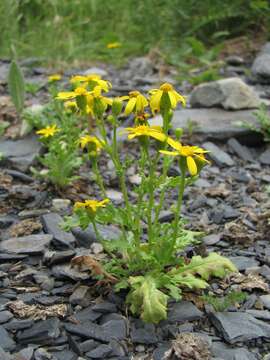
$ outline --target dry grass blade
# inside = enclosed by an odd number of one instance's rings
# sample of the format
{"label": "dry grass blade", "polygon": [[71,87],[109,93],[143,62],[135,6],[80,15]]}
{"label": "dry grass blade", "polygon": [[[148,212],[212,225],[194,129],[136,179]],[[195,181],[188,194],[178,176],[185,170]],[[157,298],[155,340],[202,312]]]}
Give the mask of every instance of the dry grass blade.
{"label": "dry grass blade", "polygon": [[25,304],[22,300],[18,300],[13,302],[8,303],[8,306],[10,310],[21,318],[31,318],[35,320],[44,320],[48,317],[52,317],[57,316],[63,317],[66,315],[67,311],[67,305],[65,304],[60,304],[48,306],[38,305],[29,305]]}
{"label": "dry grass blade", "polygon": [[111,275],[103,269],[102,265],[95,259],[91,256],[90,255],[80,256],[74,257],[71,261],[71,265],[74,266],[78,266],[80,270],[81,271],[90,270],[92,274],[99,276],[103,276],[107,281],[113,284],[117,282],[119,280],[118,279]]}

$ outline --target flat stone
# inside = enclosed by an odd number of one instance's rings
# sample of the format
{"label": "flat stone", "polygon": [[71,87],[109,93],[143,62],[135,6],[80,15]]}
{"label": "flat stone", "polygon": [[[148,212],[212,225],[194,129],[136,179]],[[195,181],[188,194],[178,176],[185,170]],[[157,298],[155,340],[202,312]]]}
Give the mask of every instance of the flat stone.
{"label": "flat stone", "polygon": [[58,360],[77,360],[77,355],[72,351],[68,350],[64,350],[62,351],[58,351],[50,353]]}
{"label": "flat stone", "polygon": [[238,77],[233,77],[211,82],[205,83],[199,85],[194,88],[190,95],[190,103],[192,107],[221,107],[227,110],[236,110],[258,108],[260,104],[260,101],[253,89],[246,84]]}
{"label": "flat stone", "polygon": [[21,332],[17,334],[17,339],[19,343],[24,344],[30,344],[50,345],[54,344],[54,340],[60,335],[60,329],[59,331],[60,322],[58,318],[50,318],[50,319],[39,321],[35,323],[32,327]]}
{"label": "flat stone", "polygon": [[101,344],[103,345],[100,345],[94,349],[87,353],[86,354],[87,357],[94,359],[103,359],[110,355],[110,354],[112,351],[112,350],[111,346],[105,344]]}
{"label": "flat stone", "polygon": [[266,310],[261,310],[250,309],[246,310],[247,313],[255,317],[256,318],[263,320],[270,320],[270,311]]}
{"label": "flat stone", "polygon": [[86,353],[96,348],[100,343],[92,339],[90,339],[85,341],[81,343],[80,343],[79,347],[81,352],[84,353]]}
{"label": "flat stone", "polygon": [[55,213],[48,213],[50,214],[45,214],[41,216],[41,221],[43,224],[46,233],[50,234],[53,236],[53,240],[56,244],[57,245],[69,247],[73,245],[75,241],[74,235],[63,230],[62,230],[60,226],[63,221],[62,217],[59,214]]}
{"label": "flat stone", "polygon": [[0,359],[3,360],[12,360],[11,355],[5,352],[1,346],[0,347]]}
{"label": "flat stone", "polygon": [[85,322],[83,325],[79,324],[76,325],[67,323],[66,322],[65,327],[66,331],[72,334],[79,336],[83,338],[93,339],[99,341],[107,343],[110,341],[107,334],[103,328],[99,325],[95,324],[91,322]]}
{"label": "flat stone", "polygon": [[132,328],[130,334],[131,339],[133,343],[144,344],[148,345],[152,344],[156,344],[158,341],[154,326],[151,324],[143,324],[143,326],[141,327],[132,326]]}
{"label": "flat stone", "polygon": [[270,309],[270,294],[266,295],[262,295],[259,297],[261,302],[262,302],[265,308]]}
{"label": "flat stone", "polygon": [[232,138],[228,140],[228,145],[237,156],[245,161],[252,162],[255,160],[247,147],[240,144],[236,139]]}
{"label": "flat stone", "polygon": [[92,306],[90,306],[86,308],[73,314],[73,317],[78,321],[82,323],[89,321],[95,321],[101,317],[103,315],[100,313],[96,312],[92,310]]}
{"label": "flat stone", "polygon": [[229,258],[237,268],[240,271],[244,271],[249,268],[255,267],[259,265],[259,262],[255,260],[255,259],[251,257],[241,256],[233,256]]}
{"label": "flat stone", "polygon": [[269,148],[266,150],[260,155],[259,160],[262,164],[266,165],[270,165],[270,150]]}
{"label": "flat stone", "polygon": [[[191,122],[193,125],[192,133],[205,141],[206,140],[217,140],[226,141],[231,138],[237,138],[242,144],[249,145],[256,145],[262,143],[262,136],[259,134],[240,124],[243,123],[249,123],[256,126],[257,122],[256,117],[253,110],[248,110],[228,111],[217,108],[212,108],[206,109],[202,108],[198,109],[194,109],[184,108],[186,109],[176,110],[174,113],[171,124],[173,129],[182,128],[187,132]],[[157,116],[150,120],[150,125],[158,125],[162,124],[162,120],[160,116]]]}
{"label": "flat stone", "polygon": [[127,338],[128,333],[127,332],[127,324],[125,320],[111,320],[102,325],[102,329],[104,330],[107,335],[108,338],[111,339],[123,340]]}
{"label": "flat stone", "polygon": [[216,145],[214,143],[210,142],[207,142],[203,143],[203,148],[204,148],[209,151],[209,152],[208,156],[210,157],[219,165],[233,166],[234,165],[234,161],[229,155]]}
{"label": "flat stone", "polygon": [[13,318],[13,314],[9,311],[1,311],[0,314],[0,324],[6,323],[7,322],[11,319]]}
{"label": "flat stone", "polygon": [[85,272],[82,272],[73,267],[72,268],[70,264],[68,265],[56,265],[52,267],[52,272],[55,277],[59,279],[68,278],[73,279],[71,280],[77,281],[89,279],[90,275]]}
{"label": "flat stone", "polygon": [[244,342],[263,337],[266,338],[270,338],[270,325],[262,321],[255,318],[251,315],[247,313],[233,312],[225,312],[221,313],[220,312],[216,313],[210,313],[210,319],[217,330],[219,331],[226,341],[232,344],[239,342]]}
{"label": "flat stone", "polygon": [[4,154],[4,159],[11,163],[11,165],[20,171],[24,172],[28,170],[31,165],[33,165],[35,158],[39,155],[42,145],[38,140],[36,136],[31,135],[19,140],[4,140],[0,141],[0,153]]}
{"label": "flat stone", "polygon": [[[91,244],[98,241],[92,225],[89,225],[87,229],[83,230],[79,228],[74,228],[71,230],[77,241],[79,245],[85,247],[89,248]],[[121,231],[115,226],[111,225],[107,226],[103,225],[98,225],[98,230],[103,239],[108,241],[111,240],[118,239],[121,235]]]}
{"label": "flat stone", "polygon": [[14,349],[16,345],[15,341],[12,338],[3,326],[0,326],[0,348],[1,348],[5,351],[10,351],[14,350]]}
{"label": "flat stone", "polygon": [[107,301],[106,301],[99,303],[92,306],[92,310],[103,314],[112,313],[117,311],[117,309],[116,305]]}
{"label": "flat stone", "polygon": [[169,306],[168,315],[168,320],[170,323],[179,322],[191,321],[200,319],[203,317],[203,313],[191,302],[187,301],[182,301],[178,302],[173,304],[174,305]]}
{"label": "flat stone", "polygon": [[79,305],[82,307],[86,307],[90,304],[91,300],[90,288],[88,286],[84,286],[82,285],[78,287],[77,287],[72,294],[69,299],[70,303],[73,305]]}
{"label": "flat stone", "polygon": [[16,355],[15,353],[15,357],[14,360],[31,360],[33,356],[34,352],[34,348],[32,347],[27,347],[27,348],[20,350]]}
{"label": "flat stone", "polygon": [[9,239],[1,242],[0,245],[0,252],[3,252],[19,254],[36,254],[43,253],[48,245],[49,245],[52,239],[52,235],[36,234],[38,235],[31,235],[22,237],[12,238]]}
{"label": "flat stone", "polygon": [[6,330],[14,331],[23,330],[31,327],[34,323],[35,322],[31,319],[20,320],[14,319],[13,319],[13,320],[3,325]]}
{"label": "flat stone", "polygon": [[50,265],[53,265],[61,263],[68,262],[71,258],[75,256],[75,251],[70,249],[71,250],[57,251],[46,251],[44,255],[44,261]]}
{"label": "flat stone", "polygon": [[255,354],[254,354],[250,352],[246,349],[242,347],[240,348],[233,348],[221,342],[213,342],[212,349],[212,355],[219,358],[223,360],[256,360],[258,359]]}
{"label": "flat stone", "polygon": [[259,83],[266,84],[264,83],[268,84],[270,81],[270,54],[266,53],[260,53],[255,59],[252,65],[252,66],[251,70],[253,75]]}
{"label": "flat stone", "polygon": [[52,200],[52,206],[55,211],[64,211],[68,209],[69,209],[70,205],[71,205],[71,201],[68,199],[67,199],[56,198]]}
{"label": "flat stone", "polygon": [[204,237],[203,238],[203,242],[204,244],[210,246],[208,245],[213,245],[219,242],[221,238],[222,234],[220,233],[218,234],[214,234],[208,235]]}

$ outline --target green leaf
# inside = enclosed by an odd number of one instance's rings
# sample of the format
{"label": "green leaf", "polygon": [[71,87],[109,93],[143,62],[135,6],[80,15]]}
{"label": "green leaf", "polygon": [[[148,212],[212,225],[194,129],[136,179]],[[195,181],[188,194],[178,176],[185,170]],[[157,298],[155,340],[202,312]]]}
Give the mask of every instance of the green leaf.
{"label": "green leaf", "polygon": [[25,86],[23,74],[19,66],[16,61],[13,60],[10,65],[8,77],[8,86],[11,98],[14,105],[16,109],[19,114],[21,113],[24,107],[25,93]]}
{"label": "green leaf", "polygon": [[199,275],[204,280],[208,280],[212,276],[221,278],[225,276],[229,272],[237,272],[237,269],[229,259],[220,255],[216,253],[210,253],[207,257],[203,258],[200,256],[194,256],[191,260],[189,264],[181,268],[179,272],[186,275],[190,274],[195,275]]}
{"label": "green leaf", "polygon": [[157,323],[167,317],[167,304],[168,296],[158,289],[158,285],[156,279],[149,275],[144,276],[129,277],[129,282],[132,288],[127,298],[127,302],[131,305],[130,307],[133,314],[141,314],[141,318],[146,322]]}

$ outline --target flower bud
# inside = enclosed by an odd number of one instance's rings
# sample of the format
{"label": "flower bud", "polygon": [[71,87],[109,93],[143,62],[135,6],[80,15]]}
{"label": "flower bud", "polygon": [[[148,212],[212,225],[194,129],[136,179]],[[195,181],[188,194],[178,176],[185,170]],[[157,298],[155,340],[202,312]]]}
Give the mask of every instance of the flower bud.
{"label": "flower bud", "polygon": [[117,97],[115,98],[114,99],[112,105],[112,114],[117,117],[118,116],[121,114],[122,110],[123,104],[122,100],[118,97]]}
{"label": "flower bud", "polygon": [[181,128],[176,128],[174,131],[175,135],[178,140],[182,137],[183,133],[183,129]]}

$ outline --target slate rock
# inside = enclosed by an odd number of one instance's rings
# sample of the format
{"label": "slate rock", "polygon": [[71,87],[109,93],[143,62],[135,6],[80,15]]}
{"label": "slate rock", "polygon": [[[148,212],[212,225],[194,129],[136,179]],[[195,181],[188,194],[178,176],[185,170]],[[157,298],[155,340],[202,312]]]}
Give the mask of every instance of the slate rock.
{"label": "slate rock", "polygon": [[52,267],[52,272],[54,276],[58,279],[62,279],[69,278],[75,281],[77,281],[89,279],[90,275],[85,272],[82,272],[73,267],[70,266],[72,265],[56,265]]}
{"label": "slate rock", "polygon": [[261,295],[259,298],[260,300],[263,304],[265,308],[270,309],[270,294],[266,295]]}
{"label": "slate rock", "polygon": [[19,343],[24,344],[30,344],[28,343],[43,345],[50,345],[54,344],[54,340],[59,337],[60,333],[59,325],[60,327],[60,322],[58,318],[49,318],[49,319],[36,322],[32,327],[21,332],[17,334],[17,339]]}
{"label": "slate rock", "polygon": [[62,230],[60,226],[63,221],[62,217],[59,214],[55,213],[48,213],[50,214],[45,214],[41,216],[41,221],[44,227],[46,233],[51,234],[53,237],[53,242],[57,245],[69,247],[73,245],[75,243],[75,239],[72,233],[69,233],[63,230]]}
{"label": "slate rock", "polygon": [[260,155],[259,160],[262,164],[266,165],[270,165],[270,150],[269,148],[266,150]]}
{"label": "slate rock", "polygon": [[77,360],[77,355],[73,352],[69,350],[65,350],[61,351],[57,351],[50,353],[58,360]]}
{"label": "slate rock", "polygon": [[96,312],[92,310],[92,306],[89,306],[84,309],[73,314],[73,317],[78,321],[82,323],[88,321],[95,321],[101,317],[103,315],[100,313]]}
{"label": "slate rock", "polygon": [[15,355],[15,359],[13,360],[31,360],[33,356],[34,352],[34,348],[32,347],[28,347],[26,348],[21,350]]}
{"label": "slate rock", "polygon": [[107,335],[108,339],[113,339],[122,340],[126,339],[128,334],[127,323],[126,321],[122,319],[123,320],[111,320],[107,322],[102,325],[102,329],[104,330]]}
{"label": "slate rock", "polygon": [[117,309],[116,305],[107,301],[106,301],[99,303],[92,306],[92,310],[103,314],[112,313],[117,311]]}
{"label": "slate rock", "polygon": [[100,343],[92,339],[90,339],[85,341],[81,343],[80,343],[79,347],[81,352],[84,353],[86,353],[96,348]]}
{"label": "slate rock", "polygon": [[251,257],[241,256],[231,256],[229,258],[237,268],[240,271],[244,271],[249,268],[255,267],[259,265],[259,262],[255,260],[255,259]]}
{"label": "slate rock", "polygon": [[[71,230],[77,241],[79,246],[83,246],[84,247],[89,248],[91,244],[98,241],[92,225],[89,225],[87,229],[83,230],[79,228],[74,228]],[[111,240],[118,239],[121,235],[121,234],[120,230],[116,227],[112,225],[108,226],[102,225],[98,225],[98,230],[101,236],[104,240]]]}
{"label": "slate rock", "polygon": [[270,83],[270,54],[268,53],[260,53],[255,59],[252,65],[251,70],[252,73],[255,78],[259,83],[266,84]]}
{"label": "slate rock", "polygon": [[65,323],[65,330],[72,334],[79,336],[83,338],[93,339],[99,341],[107,343],[110,341],[107,334],[104,329],[100,325],[96,324],[93,323],[89,321],[90,322],[86,322],[83,324],[77,324],[77,325]]}
{"label": "slate rock", "polygon": [[3,153],[4,159],[11,163],[12,166],[22,172],[27,171],[32,164],[33,166],[35,158],[39,155],[42,145],[38,141],[36,136],[31,135],[19,140],[4,140],[0,141],[0,153]]}
{"label": "slate rock", "polygon": [[15,341],[13,339],[6,330],[3,326],[0,326],[0,348],[1,348],[5,351],[10,351],[14,350],[14,349],[16,345]]}
{"label": "slate rock", "polygon": [[9,239],[1,242],[0,245],[0,252],[3,252],[19,254],[30,254],[32,255],[42,253],[46,250],[45,249],[50,243],[52,239],[52,235],[46,234],[38,234],[36,235],[30,235],[22,237],[12,238]]}
{"label": "slate rock", "polygon": [[215,107],[219,106],[227,110],[236,110],[258,108],[260,104],[260,101],[253,89],[246,84],[238,77],[234,77],[232,78],[228,78],[206,83],[200,84],[194,88],[190,95],[190,103],[192,107]]}
{"label": "slate rock", "polygon": [[77,287],[72,294],[69,299],[70,303],[73,305],[78,305],[82,307],[86,307],[91,304],[91,299],[90,288],[87,286],[82,285],[78,287]]}
{"label": "slate rock", "polygon": [[34,323],[35,322],[31,319],[25,319],[21,320],[13,319],[13,320],[3,325],[6,330],[14,331],[23,330],[31,327]]}
{"label": "slate rock", "polygon": [[252,162],[255,160],[247,147],[242,145],[234,138],[230,138],[228,141],[228,145],[237,156],[245,161]]}
{"label": "slate rock", "polygon": [[251,315],[247,313],[235,312],[225,312],[221,313],[210,313],[210,319],[215,327],[221,334],[225,340],[231,344],[238,342],[244,342],[263,337],[266,338],[270,338],[270,325],[260,320],[256,319]]}
{"label": "slate rock", "polygon": [[143,325],[139,327],[133,324],[130,334],[131,339],[133,343],[144,344],[148,345],[155,344],[158,342],[158,338],[156,333],[155,331],[155,327],[151,324],[141,324]]}
{"label": "slate rock", "polygon": [[49,265],[53,265],[62,263],[67,262],[73,257],[75,256],[75,251],[70,249],[71,250],[57,251],[46,251],[44,255],[44,261]]}
{"label": "slate rock", "polygon": [[222,234],[220,233],[216,234],[211,234],[204,237],[203,238],[203,243],[208,246],[217,244],[221,239]]}
{"label": "slate rock", "polygon": [[182,301],[178,302],[173,304],[174,305],[169,306],[168,315],[168,321],[169,323],[180,322],[191,321],[200,319],[203,317],[203,313],[191,302],[187,301]]}
{"label": "slate rock", "polygon": [[94,349],[87,353],[86,352],[86,356],[91,358],[94,359],[103,359],[107,357],[111,354],[112,350],[111,346],[110,345],[102,344],[100,345]]}
{"label": "slate rock", "polygon": [[5,352],[3,348],[0,346],[0,359],[3,360],[12,360],[11,355]]}
{"label": "slate rock", "polygon": [[6,323],[7,322],[11,319],[13,318],[13,314],[9,311],[1,311],[0,314],[0,324]]}
{"label": "slate rock", "polygon": [[226,360],[258,360],[258,357],[254,354],[250,352],[246,349],[242,347],[240,348],[233,348],[221,342],[213,342],[212,349],[212,355],[221,359]]}
{"label": "slate rock", "polygon": [[246,312],[247,313],[253,316],[258,319],[265,320],[270,320],[270,311],[266,310],[259,310],[251,309],[247,309]]}
{"label": "slate rock", "polygon": [[219,147],[213,143],[211,142],[205,142],[202,147],[210,152],[208,155],[210,157],[219,165],[233,166],[234,165],[234,161],[230,156],[230,155],[225,152]]}
{"label": "slate rock", "polygon": [[153,354],[153,360],[164,360],[164,358],[165,352],[166,352],[171,348],[171,344],[167,343],[159,345],[158,346],[154,351]]}
{"label": "slate rock", "polygon": [[[257,121],[253,110],[249,110],[227,111],[220,108],[212,108],[204,109],[206,108],[193,109],[185,108],[174,112],[171,124],[173,129],[182,128],[187,131],[191,122],[194,124],[192,134],[204,140],[220,140],[225,141],[231,138],[238,138],[241,144],[250,145],[257,145],[263,143],[261,134],[256,133],[248,128],[243,126],[239,126],[239,124],[247,122],[255,126]],[[148,121],[152,125],[162,125],[162,118],[158,115]]]}

